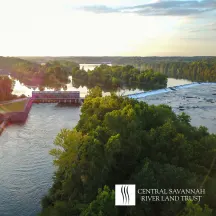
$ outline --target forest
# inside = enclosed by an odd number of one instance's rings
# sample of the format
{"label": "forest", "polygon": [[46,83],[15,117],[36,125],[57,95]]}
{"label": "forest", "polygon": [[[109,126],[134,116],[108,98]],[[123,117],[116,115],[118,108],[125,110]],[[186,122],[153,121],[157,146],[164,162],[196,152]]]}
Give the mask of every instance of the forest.
{"label": "forest", "polygon": [[129,85],[133,83],[137,83],[141,84],[145,86],[156,86],[157,88],[161,88],[166,87],[167,83],[167,76],[157,72],[152,71],[154,70],[149,70],[141,71],[138,69],[130,65],[122,66],[111,66],[104,64],[101,65],[96,67],[92,70],[88,70],[87,73],[84,69],[80,69],[79,67],[73,69],[72,71],[72,75],[73,79],[75,79],[82,80],[86,85],[99,86],[105,86],[118,87],[124,85],[122,84],[127,84]]}
{"label": "forest", "polygon": [[[191,118],[183,112],[177,116],[168,105],[149,105],[144,102],[118,96],[114,93],[109,96],[102,97],[102,91],[98,86],[90,90],[81,109],[80,119],[75,129],[62,129],[56,138],[54,143],[56,147],[50,153],[54,158],[56,169],[53,179],[53,184],[46,196],[43,198],[41,216],[60,216],[64,215],[77,216],[189,216],[216,216],[216,167],[215,163],[216,155],[216,135],[209,133],[206,127],[195,127],[190,124]],[[136,207],[115,207],[114,200],[114,192],[115,184],[136,184],[136,188],[152,188],[159,189],[163,188],[180,189],[192,188],[196,189],[203,188],[206,192],[200,202],[141,202],[137,196]]]}
{"label": "forest", "polygon": [[57,57],[46,57],[40,56],[42,57],[19,57],[21,58],[29,61],[41,63],[42,62],[57,61],[61,61],[63,60],[75,62],[79,64],[101,64],[105,62],[111,62],[113,66],[114,65],[135,65],[140,66],[141,64],[148,63],[169,62],[188,62],[199,61],[209,59],[216,59],[216,57],[206,56],[194,56],[190,57],[176,56],[167,56],[163,57],[155,56],[144,57],[138,56],[133,56],[129,57],[123,56],[100,56],[96,57],[90,56],[77,56]]}
{"label": "forest", "polygon": [[203,81],[216,82],[216,58],[212,58],[204,60],[189,62],[169,62],[151,63],[141,64],[139,67],[143,70],[153,69],[154,70],[164,74],[168,76],[168,77],[180,79],[186,79],[194,81]]}
{"label": "forest", "polygon": [[33,61],[40,62],[53,60],[62,61],[62,60],[71,61],[81,64],[85,63],[88,64],[97,63],[99,64],[105,62],[110,62],[114,65],[132,65],[137,68],[142,70],[146,70],[153,69],[153,70],[164,74],[169,77],[176,78],[188,79],[194,81],[203,81],[216,82],[216,57],[206,56],[183,57],[179,56],[173,57],[159,57],[155,56],[149,57],[136,57],[138,56],[130,57],[123,57],[119,56],[113,57],[104,57],[45,57],[38,57],[32,58],[34,57],[25,58]]}
{"label": "forest", "polygon": [[56,90],[58,90],[62,88],[65,89],[67,88],[66,83],[67,85],[70,81],[68,77],[71,75],[72,68],[80,66],[78,64],[70,61],[52,61],[48,62],[45,64],[41,64],[35,63],[25,60],[24,60],[11,57],[4,58],[6,57],[0,57],[0,69],[1,69],[8,72],[8,74],[10,73],[12,77],[17,79],[22,83],[26,85],[35,86],[35,87],[39,86],[42,91],[45,87],[50,88],[52,88]]}
{"label": "forest", "polygon": [[[87,85],[94,86],[98,84],[103,84],[107,81],[106,85],[113,85],[113,87],[119,84],[120,81],[131,81],[140,83],[146,80],[139,74],[138,76],[139,71],[149,71],[149,73],[155,71],[163,74],[168,77],[186,79],[193,81],[203,81],[216,82],[216,57],[205,57],[199,56],[197,57],[60,57],[53,57],[45,58],[47,57],[26,58],[30,60],[26,60],[12,57],[0,57],[0,69],[3,69],[13,73],[13,75],[30,85],[35,85],[35,83],[44,87],[46,86],[51,88],[55,87],[56,89],[65,88],[68,81],[68,75],[71,75],[71,71],[75,78],[82,80]],[[105,65],[98,67],[92,72],[85,73],[84,69],[79,69],[79,63],[96,63],[111,62],[113,66],[111,67],[106,67]],[[37,62],[45,62],[44,66]],[[159,79],[163,79],[161,75],[159,75]],[[56,86],[52,86],[54,82]],[[132,73],[129,76],[128,73]],[[147,78],[148,82],[149,78]]]}

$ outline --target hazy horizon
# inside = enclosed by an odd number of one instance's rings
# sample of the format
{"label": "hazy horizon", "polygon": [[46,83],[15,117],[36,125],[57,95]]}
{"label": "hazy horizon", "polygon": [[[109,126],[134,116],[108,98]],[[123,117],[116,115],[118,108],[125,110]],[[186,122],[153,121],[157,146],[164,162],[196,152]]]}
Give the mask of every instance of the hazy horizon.
{"label": "hazy horizon", "polygon": [[86,56],[87,55],[77,56],[73,55],[75,56],[70,55],[66,56],[62,55],[56,56],[50,56],[52,55],[46,56],[41,55],[35,56],[33,56],[29,55],[29,56],[2,56],[5,57],[15,57],[20,58],[24,57],[28,58],[29,57],[29,58],[33,57],[31,58],[49,57],[63,57],[61,58],[67,57],[65,58],[72,57],[70,58],[77,57],[145,57],[143,58],[148,57],[216,57],[216,55],[209,56],[207,55],[193,55],[189,56],[187,55],[177,56],[179,55],[174,56],[166,55],[162,56],[158,55],[141,56],[125,55],[118,55],[120,56],[111,55],[107,56],[109,55],[92,55]]}
{"label": "hazy horizon", "polygon": [[151,56],[216,56],[216,0],[116,0],[107,1],[103,0],[48,0],[44,1],[40,0],[0,0],[0,6],[1,10],[0,17],[1,34],[0,35],[0,55],[7,56],[20,56],[24,57],[31,56],[105,56],[138,56],[142,57]]}

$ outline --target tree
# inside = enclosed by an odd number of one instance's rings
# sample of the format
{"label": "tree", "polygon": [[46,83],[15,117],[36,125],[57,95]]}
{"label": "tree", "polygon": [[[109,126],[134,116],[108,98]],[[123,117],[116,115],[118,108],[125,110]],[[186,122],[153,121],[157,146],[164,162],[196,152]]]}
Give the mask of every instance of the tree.
{"label": "tree", "polygon": [[98,97],[102,97],[102,91],[100,87],[97,86],[93,88],[88,90],[88,96],[95,98]]}
{"label": "tree", "polygon": [[106,186],[105,185],[103,190],[101,189],[98,190],[98,194],[96,198],[96,200],[92,201],[88,206],[86,210],[84,210],[81,214],[81,216],[118,216],[118,210],[115,206],[115,194],[113,190],[112,191]]}
{"label": "tree", "polygon": [[199,204],[195,204],[191,201],[188,201],[184,210],[183,213],[178,216],[212,216],[212,210],[206,205],[205,204],[204,208],[201,208]]}
{"label": "tree", "polygon": [[[189,121],[189,117],[184,115],[177,116],[168,105],[155,106],[132,99],[120,97],[114,94],[110,96],[101,97],[102,90],[98,87],[91,90],[86,98],[81,110],[81,114],[80,119],[75,129],[71,130],[62,130],[56,139],[55,143],[57,148],[51,152],[55,159],[57,170],[54,176],[54,183],[46,197],[43,200],[43,205],[42,214],[48,211],[47,215],[109,215],[109,213],[118,216],[124,215],[131,216],[135,215],[140,216],[144,215],[159,216],[170,216],[177,215],[184,205],[178,202],[155,202],[153,203],[149,202],[141,203],[138,198],[136,208],[115,208],[113,204],[114,190],[114,184],[136,184],[137,188],[170,188],[174,189],[178,188],[198,188],[201,186],[206,189],[206,193],[201,203],[208,205],[212,210],[216,210],[215,199],[216,189],[215,185],[216,177],[215,153],[216,137],[214,134],[209,134],[205,127],[197,128],[192,126]],[[199,212],[196,205],[194,212]],[[184,213],[187,215],[192,211],[186,212]],[[98,189],[103,187],[103,191]],[[201,210],[205,213],[208,211]]]}
{"label": "tree", "polygon": [[12,94],[15,82],[12,78],[11,80],[8,76],[0,76],[0,101],[4,101],[13,99],[13,98]]}

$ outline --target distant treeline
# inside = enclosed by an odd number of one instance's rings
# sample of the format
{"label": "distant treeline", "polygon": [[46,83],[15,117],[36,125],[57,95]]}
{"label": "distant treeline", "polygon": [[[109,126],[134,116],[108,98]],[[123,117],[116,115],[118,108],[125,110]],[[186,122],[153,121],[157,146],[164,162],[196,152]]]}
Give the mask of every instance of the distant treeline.
{"label": "distant treeline", "polygon": [[178,78],[189,79],[195,81],[216,81],[216,57],[194,56],[196,57],[23,57],[24,59],[28,59],[28,61],[18,58],[0,57],[0,69],[10,69],[11,65],[15,65],[19,64],[30,65],[31,68],[36,66],[36,72],[41,71],[37,68],[42,66],[38,63],[44,63],[55,62],[55,66],[57,61],[60,65],[67,68],[68,73],[71,73],[71,68],[79,67],[79,64],[84,63],[88,64],[95,63],[111,62],[113,66],[118,65],[124,66],[125,65],[132,65],[137,68],[141,70],[146,70],[153,69],[153,70],[164,74],[169,77]]}
{"label": "distant treeline", "polygon": [[83,56],[72,57],[68,56],[69,57],[22,57],[20,58],[28,60],[30,61],[44,63],[44,62],[55,61],[55,60],[60,61],[64,60],[68,61],[72,61],[77,63],[80,64],[99,64],[107,62],[113,63],[111,64],[116,65],[121,65],[123,64],[140,66],[142,64],[146,63],[167,62],[188,62],[199,61],[209,59],[216,59],[216,57],[206,56],[183,57],[178,56],[176,57],[159,57],[155,56],[147,57],[138,57],[134,56],[130,57],[116,56],[103,56],[99,57]]}
{"label": "distant treeline", "polygon": [[183,62],[171,62],[151,63],[143,64],[139,67],[143,70],[153,69],[168,76],[168,77],[179,78],[187,79],[195,81],[210,81],[215,82],[216,80],[216,59],[206,59],[206,60],[190,62],[189,63]]}
{"label": "distant treeline", "polygon": [[154,71],[150,69],[150,70],[141,71],[133,66],[129,65],[123,66],[111,66],[103,64],[102,65],[95,67],[94,70],[88,70],[88,72],[87,72],[83,69],[79,69],[81,68],[77,67],[72,70],[72,77],[76,79],[79,79],[86,83],[86,84],[103,86],[114,86],[112,87],[120,86],[123,84],[140,83],[144,85],[151,85],[155,86],[156,85],[159,87],[165,87],[167,83],[167,76],[158,72],[154,72]]}
{"label": "distant treeline", "polygon": [[143,70],[147,70],[152,69],[168,76],[168,77],[188,79],[195,81],[216,81],[216,57],[206,56],[195,56],[193,57],[37,57],[33,58],[33,57],[29,58],[30,60],[35,61],[44,62],[52,60],[63,60],[72,61],[81,64],[85,63],[88,64],[110,62],[114,65],[132,65]]}

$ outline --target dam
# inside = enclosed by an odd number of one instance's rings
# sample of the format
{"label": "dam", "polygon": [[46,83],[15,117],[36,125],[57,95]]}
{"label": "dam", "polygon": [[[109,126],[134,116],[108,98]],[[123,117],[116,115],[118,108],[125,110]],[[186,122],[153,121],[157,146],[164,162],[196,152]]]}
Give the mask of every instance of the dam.
{"label": "dam", "polygon": [[[9,122],[10,123],[24,123],[28,117],[28,115],[31,109],[33,103],[54,103],[65,104],[80,105],[84,102],[84,98],[80,97],[80,92],[78,91],[32,91],[32,97],[27,98],[27,102],[23,111],[21,112],[13,112],[5,113],[2,121],[0,127],[0,136],[3,131]],[[149,96],[176,91],[182,89],[205,85],[216,85],[216,83],[200,82],[193,82],[193,83],[175,86],[162,89],[155,90],[144,92],[137,93],[133,94],[124,95],[123,97],[126,97],[134,99],[141,99],[146,97]]]}
{"label": "dam", "polygon": [[62,103],[79,104],[77,105],[81,104],[82,100],[82,99],[80,96],[80,92],[78,91],[34,91],[32,92],[32,96],[31,98],[33,103]]}
{"label": "dam", "polygon": [[127,97],[135,99],[139,99],[147,97],[147,96],[156,95],[169,92],[176,91],[182,89],[193,87],[201,85],[216,85],[216,83],[202,82],[193,82],[193,83],[181,85],[171,87],[162,89],[155,90],[144,92],[143,92],[132,94],[125,95],[124,97]]}
{"label": "dam", "polygon": [[80,97],[80,92],[78,91],[32,91],[32,97],[30,97],[26,98],[26,102],[25,105],[22,110],[18,111],[6,112],[1,116],[0,123],[0,136],[8,124],[15,124],[24,123],[27,119],[33,103],[39,104],[40,103],[48,103],[69,104],[74,106],[78,106],[82,104],[84,100],[85,99]]}

